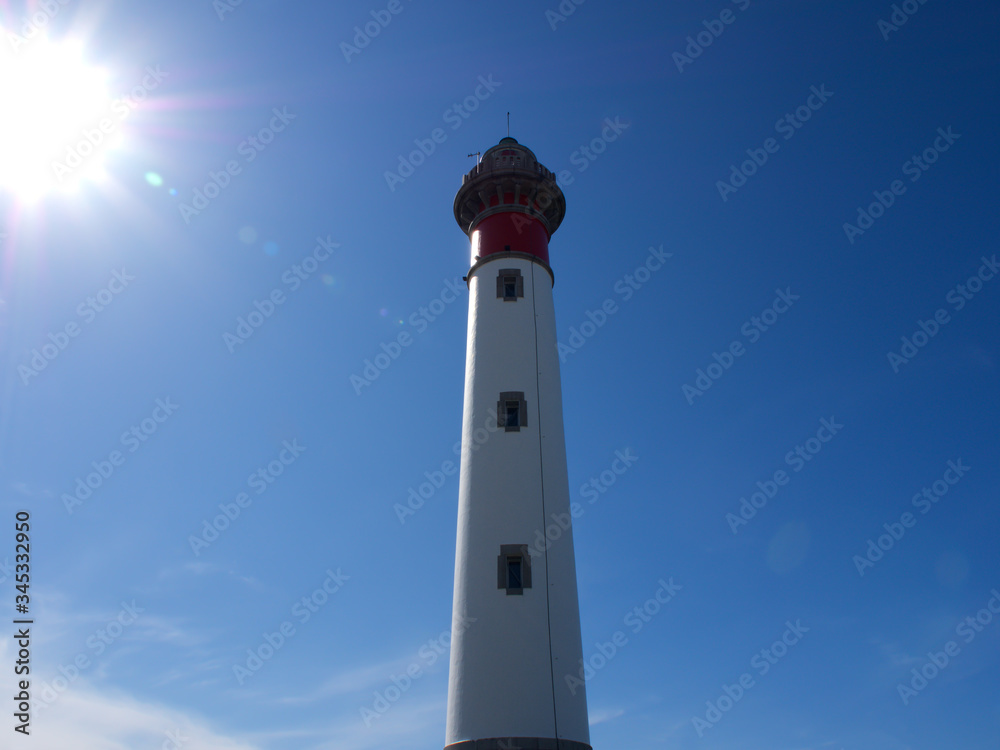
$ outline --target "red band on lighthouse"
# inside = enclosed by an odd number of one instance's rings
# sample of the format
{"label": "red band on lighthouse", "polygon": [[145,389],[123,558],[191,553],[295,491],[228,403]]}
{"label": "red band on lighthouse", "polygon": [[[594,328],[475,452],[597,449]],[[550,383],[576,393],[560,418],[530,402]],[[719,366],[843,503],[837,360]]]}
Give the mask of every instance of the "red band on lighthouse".
{"label": "red band on lighthouse", "polygon": [[496,253],[509,252],[518,252],[533,255],[548,265],[548,234],[541,221],[524,213],[516,212],[505,212],[488,216],[479,222],[471,237],[471,251],[473,264],[479,259]]}

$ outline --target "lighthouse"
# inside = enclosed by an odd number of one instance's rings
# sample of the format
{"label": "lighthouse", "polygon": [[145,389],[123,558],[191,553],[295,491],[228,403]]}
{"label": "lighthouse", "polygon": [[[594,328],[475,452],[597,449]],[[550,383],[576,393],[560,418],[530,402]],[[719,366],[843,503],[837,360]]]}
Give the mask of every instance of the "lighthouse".
{"label": "lighthouse", "polygon": [[581,678],[582,650],[553,297],[554,278],[547,245],[565,215],[565,198],[552,173],[539,162],[531,150],[506,136],[466,175],[453,203],[456,221],[470,239],[469,306],[452,632],[445,750],[591,750],[585,690]]}

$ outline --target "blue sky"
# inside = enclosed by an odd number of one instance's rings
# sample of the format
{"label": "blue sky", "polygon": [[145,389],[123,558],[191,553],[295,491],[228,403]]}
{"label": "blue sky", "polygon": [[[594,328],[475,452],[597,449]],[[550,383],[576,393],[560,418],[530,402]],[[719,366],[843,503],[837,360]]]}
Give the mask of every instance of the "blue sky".
{"label": "blue sky", "polygon": [[[1000,601],[998,381],[997,38],[1000,10],[985,2],[910,1],[897,25],[892,3],[718,0],[653,3],[535,3],[375,2],[67,2],[45,7],[3,2],[0,22],[21,34],[26,14],[44,12],[49,40],[83,39],[85,58],[107,70],[113,95],[142,96],[116,126],[121,146],[99,149],[106,178],[26,202],[10,187],[0,195],[0,561],[13,565],[15,512],[31,512],[32,730],[39,747],[234,749],[440,748],[443,744],[458,482],[448,469],[460,433],[466,328],[468,243],[452,217],[452,199],[476,153],[510,132],[560,176],[569,210],[551,243],[564,398],[583,638],[593,746],[729,750],[993,749],[1000,729]],[[0,635],[2,693],[14,689],[15,640]],[[666,606],[638,616],[664,582],[681,587]],[[5,567],[0,610],[14,619],[14,579]],[[378,700],[413,665],[418,675],[386,706]],[[390,19],[355,52],[355,26]],[[413,514],[399,511],[423,482],[427,499]],[[637,457],[622,475],[609,473],[618,451]],[[657,271],[639,273],[653,251],[671,254]],[[269,659],[247,663],[268,641],[279,645]],[[26,54],[4,34],[6,59]]]}

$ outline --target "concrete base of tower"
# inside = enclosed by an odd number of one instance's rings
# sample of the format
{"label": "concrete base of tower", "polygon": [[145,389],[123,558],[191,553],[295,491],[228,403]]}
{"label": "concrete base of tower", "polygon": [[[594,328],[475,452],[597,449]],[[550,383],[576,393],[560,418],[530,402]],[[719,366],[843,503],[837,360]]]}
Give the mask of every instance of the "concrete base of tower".
{"label": "concrete base of tower", "polygon": [[545,738],[503,737],[464,741],[447,745],[443,750],[592,750],[592,746],[580,742],[562,739]]}

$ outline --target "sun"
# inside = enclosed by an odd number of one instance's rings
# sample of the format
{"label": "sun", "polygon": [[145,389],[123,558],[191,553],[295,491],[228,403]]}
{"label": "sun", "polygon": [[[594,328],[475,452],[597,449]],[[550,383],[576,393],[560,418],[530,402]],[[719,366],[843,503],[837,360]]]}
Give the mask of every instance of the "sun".
{"label": "sun", "polygon": [[70,41],[53,42],[40,36],[14,45],[6,45],[8,34],[0,29],[0,120],[0,193],[8,193],[18,200],[31,201],[54,191],[72,189],[85,179],[99,178],[103,173],[103,163],[106,153],[117,146],[121,138],[107,83],[108,72],[86,63],[81,43]]}

